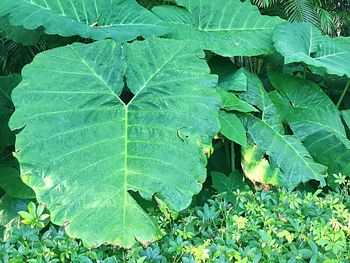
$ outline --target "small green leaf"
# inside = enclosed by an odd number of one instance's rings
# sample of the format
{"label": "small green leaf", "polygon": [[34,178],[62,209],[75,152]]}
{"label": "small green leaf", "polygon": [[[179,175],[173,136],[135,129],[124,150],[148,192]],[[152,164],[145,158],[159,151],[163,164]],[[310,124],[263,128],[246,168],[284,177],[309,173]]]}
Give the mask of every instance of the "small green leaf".
{"label": "small green leaf", "polygon": [[218,172],[211,172],[210,174],[212,179],[213,185],[213,187],[220,193],[222,193],[227,192],[226,197],[227,201],[234,203],[236,202],[236,197],[233,192],[237,189],[244,190],[248,190],[249,186],[244,182],[244,178],[242,174],[237,170],[235,170],[228,176],[222,173]]}
{"label": "small green leaf", "polygon": [[37,216],[41,216],[45,208],[42,204],[39,204],[37,208],[36,214]]}
{"label": "small green leaf", "polygon": [[236,95],[221,88],[218,88],[217,91],[221,97],[222,102],[221,107],[223,109],[229,111],[249,112],[258,112],[258,110],[254,107],[248,103],[238,98]]}
{"label": "small green leaf", "polygon": [[32,223],[33,224],[33,219],[26,218],[26,219],[21,220],[22,223],[27,225],[31,224],[30,225],[32,225],[32,228],[33,226]]}
{"label": "small green leaf", "polygon": [[37,216],[36,211],[36,206],[34,202],[30,202],[28,205],[28,212],[35,217]]}
{"label": "small green leaf", "polygon": [[23,218],[27,220],[34,220],[34,216],[26,211],[19,211],[18,214]]}
{"label": "small green leaf", "polygon": [[239,118],[233,113],[229,113],[225,111],[220,111],[220,120],[221,126],[220,133],[232,141],[233,141],[243,146],[246,146],[247,142],[246,133],[246,131]]}
{"label": "small green leaf", "polygon": [[50,217],[50,215],[48,214],[44,214],[40,216],[39,219],[39,220],[43,221]]}

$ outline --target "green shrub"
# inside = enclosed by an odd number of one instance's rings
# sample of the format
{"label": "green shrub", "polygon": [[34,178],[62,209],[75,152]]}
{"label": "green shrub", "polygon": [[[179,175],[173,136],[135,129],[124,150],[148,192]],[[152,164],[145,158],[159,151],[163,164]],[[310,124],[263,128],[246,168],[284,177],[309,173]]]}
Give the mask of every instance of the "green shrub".
{"label": "green shrub", "polygon": [[340,190],[326,194],[320,191],[313,193],[305,193],[298,191],[291,193],[284,191],[279,192],[269,191],[256,192],[236,190],[233,194],[236,198],[236,202],[232,204],[225,200],[225,193],[208,200],[204,205],[186,210],[175,220],[155,210],[149,212],[157,217],[162,230],[166,234],[163,239],[150,245],[146,248],[140,245],[136,245],[130,250],[126,250],[104,246],[93,249],[86,249],[81,242],[70,238],[64,233],[64,229],[49,225],[41,231],[39,227],[33,228],[16,220],[7,232],[7,240],[0,247],[0,262],[142,262],[293,262],[350,262],[350,199],[347,186]]}

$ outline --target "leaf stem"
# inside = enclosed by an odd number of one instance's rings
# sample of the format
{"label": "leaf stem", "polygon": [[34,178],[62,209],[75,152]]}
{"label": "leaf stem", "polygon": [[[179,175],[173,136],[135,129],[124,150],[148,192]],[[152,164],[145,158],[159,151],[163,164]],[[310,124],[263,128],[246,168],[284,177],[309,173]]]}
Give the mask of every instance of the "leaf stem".
{"label": "leaf stem", "polygon": [[307,67],[305,63],[303,63],[304,70],[303,73],[303,79],[306,79],[307,69]]}
{"label": "leaf stem", "polygon": [[231,150],[231,172],[235,170],[235,147],[233,142],[231,140],[230,144],[231,148],[230,146]]}
{"label": "leaf stem", "polygon": [[344,90],[341,95],[336,105],[337,108],[339,109],[340,106],[350,86],[350,80],[349,80],[346,85]]}

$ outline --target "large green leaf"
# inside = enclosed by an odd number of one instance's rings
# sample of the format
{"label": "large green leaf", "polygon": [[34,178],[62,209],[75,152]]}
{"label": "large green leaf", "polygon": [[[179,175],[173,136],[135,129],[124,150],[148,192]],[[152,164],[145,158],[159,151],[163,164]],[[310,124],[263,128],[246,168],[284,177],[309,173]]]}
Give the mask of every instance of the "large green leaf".
{"label": "large green leaf", "polygon": [[[244,123],[248,133],[253,142],[257,145],[258,149],[266,155],[275,172],[271,173],[271,184],[275,184],[291,190],[298,186],[300,183],[304,183],[312,179],[320,181],[321,185],[325,185],[325,181],[324,178],[326,173],[327,167],[324,166],[313,161],[311,156],[298,137],[290,135],[284,135],[275,129],[267,122],[251,115],[247,114],[244,120]],[[279,169],[278,173],[275,169]],[[275,178],[277,174],[279,177]]]}
{"label": "large green leaf", "polygon": [[[276,107],[271,100],[259,78],[255,75],[244,70],[242,70],[236,74],[245,74],[247,77],[247,91],[239,94],[241,98],[261,110],[261,119],[249,114],[243,115],[244,124],[247,130],[249,143],[248,148],[243,148],[243,158],[242,162],[245,167],[246,176],[251,179],[253,173],[251,167],[255,171],[268,171],[266,174],[261,172],[258,182],[281,186],[285,188],[292,189],[301,183],[306,182],[312,179],[319,180],[323,185],[326,167],[314,162],[311,156],[301,142],[296,136],[284,135],[284,129],[281,118]],[[246,153],[251,151],[251,141],[256,145],[253,151],[257,157],[251,158],[245,158]]]}
{"label": "large green leaf", "polygon": [[26,29],[34,30],[43,25],[47,34],[57,34],[64,37],[76,35],[97,40],[107,38],[111,38],[122,41],[131,40],[141,35],[145,37],[162,35],[168,32],[169,30],[166,24],[149,11],[141,6],[134,0],[101,0],[97,1],[47,0],[2,0],[0,3],[0,16],[8,16],[11,24],[18,26],[22,26]]}
{"label": "large green leaf", "polygon": [[0,148],[8,146],[14,144],[15,136],[10,130],[8,126],[8,122],[12,113],[13,113],[14,109],[11,99],[11,92],[14,87],[21,81],[21,76],[16,74],[4,77],[0,76]]}
{"label": "large green leaf", "polygon": [[[337,108],[328,96],[323,92],[319,86],[310,81],[286,75],[278,74],[271,74],[270,79],[275,88],[278,89],[283,96],[288,99],[289,103],[288,113],[286,115],[286,120],[294,133],[301,139],[315,161],[328,166],[328,172],[331,174],[340,172],[345,175],[350,175],[350,142],[347,138],[345,129],[341,119],[340,113]],[[282,106],[286,110],[286,104]]]}
{"label": "large green leaf", "polygon": [[261,112],[261,118],[274,128],[274,129],[283,133],[284,129],[282,125],[281,119],[278,113],[277,109],[271,100],[262,83],[257,75],[250,73],[247,69],[242,68],[235,72],[235,77],[242,80],[242,84],[246,87],[246,92],[237,92],[238,96],[250,104],[256,106]]}
{"label": "large green leaf", "polygon": [[310,24],[306,23],[285,23],[276,27],[273,37],[277,51],[285,57],[285,64],[296,62],[303,62],[311,66],[311,69],[316,72],[320,70],[325,70],[327,73],[341,76],[346,75],[350,78],[350,49],[344,45],[345,40],[341,39],[340,41],[322,35],[318,29]]}
{"label": "large green leaf", "polygon": [[[160,232],[156,224],[132,197],[130,191],[137,192],[146,199],[150,199],[155,195],[173,209],[178,211],[187,207],[191,202],[191,197],[199,192],[206,175],[206,161],[204,150],[211,143],[211,139],[219,130],[218,112],[220,101],[215,89],[217,78],[209,73],[209,68],[201,58],[204,54],[190,43],[172,40],[154,39],[123,45],[107,40],[87,45],[77,44],[55,49],[39,54],[32,63],[23,70],[23,81],[14,91],[13,95],[16,111],[10,122],[12,128],[25,127],[18,136],[16,145],[24,181],[33,188],[39,201],[47,204],[53,222],[60,225],[67,224],[66,231],[71,237],[79,237],[88,245],[97,245],[105,242],[129,248],[137,240],[146,243],[160,237]],[[124,76],[129,89],[135,95],[127,105],[119,98],[124,84]]]}
{"label": "large green leaf", "polygon": [[169,23],[173,30],[169,37],[177,39],[191,39],[198,42],[198,45],[204,49],[212,51],[223,56],[252,56],[270,53],[274,51],[272,39],[273,28],[283,20],[276,17],[264,16],[260,15],[257,7],[253,5],[248,1],[241,2],[240,0],[218,0],[214,1],[200,0],[176,0],[177,4],[183,8],[175,6],[158,6],[152,9],[158,16]]}

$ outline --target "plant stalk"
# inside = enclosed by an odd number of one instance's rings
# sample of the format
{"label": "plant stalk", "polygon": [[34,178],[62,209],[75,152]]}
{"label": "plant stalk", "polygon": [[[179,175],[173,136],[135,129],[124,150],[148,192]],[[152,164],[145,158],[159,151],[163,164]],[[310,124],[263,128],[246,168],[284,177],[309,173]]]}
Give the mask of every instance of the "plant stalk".
{"label": "plant stalk", "polygon": [[307,69],[307,67],[305,63],[303,63],[304,70],[303,73],[303,79],[306,79]]}
{"label": "plant stalk", "polygon": [[341,95],[336,105],[337,108],[339,109],[340,106],[350,86],[350,80],[349,80],[346,85],[344,90]]}
{"label": "plant stalk", "polygon": [[231,171],[232,173],[235,169],[235,149],[234,144],[231,140],[230,144],[231,148],[230,146],[231,150]]}

